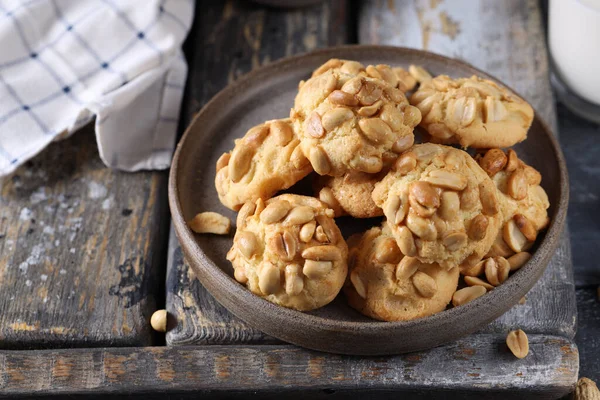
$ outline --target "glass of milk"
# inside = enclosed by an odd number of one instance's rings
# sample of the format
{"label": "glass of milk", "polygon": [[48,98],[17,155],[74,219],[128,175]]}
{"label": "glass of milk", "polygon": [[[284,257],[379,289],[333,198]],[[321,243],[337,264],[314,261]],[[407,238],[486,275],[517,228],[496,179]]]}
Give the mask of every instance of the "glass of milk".
{"label": "glass of milk", "polygon": [[553,70],[552,81],[561,101],[574,112],[583,117],[600,123],[600,0],[550,0],[549,13],[549,44]]}

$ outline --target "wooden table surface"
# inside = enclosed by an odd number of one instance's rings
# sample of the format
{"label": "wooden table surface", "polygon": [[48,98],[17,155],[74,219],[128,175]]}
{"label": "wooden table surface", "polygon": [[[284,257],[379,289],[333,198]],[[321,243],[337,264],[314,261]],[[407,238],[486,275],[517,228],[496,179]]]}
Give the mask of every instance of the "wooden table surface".
{"label": "wooden table surface", "polygon": [[[202,287],[185,263],[169,223],[165,172],[124,173],[105,169],[98,156],[91,126],[68,139],[53,145],[0,184],[0,349],[0,397],[48,395],[105,398],[131,394],[151,398],[195,397],[200,393],[223,397],[256,393],[275,397],[301,387],[303,396],[337,397],[373,390],[382,397],[397,396],[398,392],[427,398],[433,395],[456,397],[490,397],[507,398],[558,397],[568,392],[580,374],[600,381],[600,306],[596,292],[600,279],[594,248],[600,237],[599,218],[596,214],[600,193],[600,147],[595,144],[600,127],[577,118],[560,105],[557,111],[548,80],[548,60],[544,32],[544,7],[535,0],[374,1],[332,0],[307,8],[288,10],[268,8],[241,0],[197,2],[196,19],[184,48],[190,69],[180,123],[181,132],[201,106],[228,83],[247,72],[276,59],[322,47],[351,43],[389,44],[421,48],[463,59],[503,80],[525,96],[560,135],[572,182],[568,232],[542,280],[533,288],[525,302],[474,335],[429,351],[393,357],[361,358],[329,355],[300,349],[267,336],[230,315]],[[507,331],[519,326],[531,335],[531,356],[516,362],[502,345]],[[147,320],[157,308],[167,308],[173,317],[172,328],[166,336],[153,333]]]}

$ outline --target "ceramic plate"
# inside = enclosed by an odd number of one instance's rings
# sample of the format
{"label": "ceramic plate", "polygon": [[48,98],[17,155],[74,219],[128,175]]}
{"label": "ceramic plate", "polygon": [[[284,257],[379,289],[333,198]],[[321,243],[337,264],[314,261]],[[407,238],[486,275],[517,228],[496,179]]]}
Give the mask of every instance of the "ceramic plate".
{"label": "ceramic plate", "polygon": [[[434,75],[445,74],[455,77],[469,77],[474,74],[497,81],[492,77],[463,62],[424,51],[387,46],[347,46],[328,49],[281,60],[249,73],[219,93],[202,109],[189,126],[177,148],[170,173],[169,200],[175,229],[187,260],[206,289],[224,306],[235,315],[254,327],[279,339],[308,348],[335,353],[367,355],[397,354],[433,347],[469,334],[503,314],[521,299],[542,275],[556,248],[565,222],[568,199],[568,182],[564,159],[556,140],[545,123],[536,117],[529,132],[527,140],[515,147],[520,157],[543,174],[542,184],[550,199],[550,226],[538,239],[531,260],[504,283],[489,293],[465,305],[423,318],[405,322],[380,322],[364,317],[346,304],[343,293],[331,304],[314,312],[304,313],[277,306],[254,295],[234,280],[232,266],[225,258],[234,236],[196,235],[184,223],[200,211],[218,211],[235,221],[236,214],[220,204],[214,185],[215,163],[221,154],[233,148],[233,140],[242,136],[251,127],[267,120],[288,116],[300,80],[308,78],[312,70],[330,58],[356,59],[364,64],[387,64],[407,68],[409,64],[422,65]],[[341,219],[340,225],[345,235],[379,224],[378,220],[349,221]]]}

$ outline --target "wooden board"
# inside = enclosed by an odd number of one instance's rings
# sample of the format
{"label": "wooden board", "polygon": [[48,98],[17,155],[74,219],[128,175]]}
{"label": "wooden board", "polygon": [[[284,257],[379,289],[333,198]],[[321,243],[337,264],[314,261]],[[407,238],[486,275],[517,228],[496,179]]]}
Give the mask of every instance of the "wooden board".
{"label": "wooden board", "polygon": [[[315,6],[282,12],[275,9],[260,7],[249,2],[229,1],[220,4],[213,2],[197,16],[196,51],[188,79],[188,98],[184,105],[184,114],[188,123],[191,115],[228,83],[252,69],[279,58],[312,50],[321,47],[343,44],[346,40],[347,13],[346,0],[335,0]],[[215,301],[194,277],[188,265],[183,262],[177,241],[173,233],[170,240],[167,279],[167,309],[177,322],[176,327],[167,334],[167,344],[274,343],[275,339],[271,338],[234,317]],[[205,190],[215,190],[211,186]]]}
{"label": "wooden board", "polygon": [[575,341],[580,350],[580,377],[587,377],[600,384],[600,293],[597,286],[577,289],[578,315],[578,329]]}
{"label": "wooden board", "polygon": [[[382,398],[397,397],[399,392],[421,398],[446,397],[450,392],[458,398],[557,398],[567,393],[577,376],[578,349],[567,340],[559,337],[536,335],[530,336],[530,356],[520,361],[508,352],[501,335],[476,335],[430,351],[392,357],[351,357],[318,353],[287,345],[275,346],[214,346],[54,350],[35,352],[0,351],[0,398],[26,394],[32,396],[51,393],[57,396],[95,394],[100,398],[113,394],[150,398],[165,398],[165,391],[174,397],[207,395],[228,397],[253,395],[263,398],[345,397],[361,395]],[[536,367],[541,364],[549,367],[542,370]]]}
{"label": "wooden board", "polygon": [[167,213],[166,204],[166,172],[128,174],[109,170],[102,163],[97,152],[93,129],[87,127],[67,140],[54,144],[0,183],[0,348],[24,348],[90,346],[140,346],[153,344],[148,320],[155,307],[159,285],[158,277],[164,264]]}
{"label": "wooden board", "polygon": [[575,271],[575,282],[578,287],[600,285],[600,270],[595,249],[600,240],[600,216],[597,211],[600,200],[600,148],[596,142],[600,136],[600,125],[586,121],[576,116],[564,106],[558,106],[558,118],[561,144],[566,158],[569,172],[571,192],[568,219],[571,234],[573,253],[573,263]]}

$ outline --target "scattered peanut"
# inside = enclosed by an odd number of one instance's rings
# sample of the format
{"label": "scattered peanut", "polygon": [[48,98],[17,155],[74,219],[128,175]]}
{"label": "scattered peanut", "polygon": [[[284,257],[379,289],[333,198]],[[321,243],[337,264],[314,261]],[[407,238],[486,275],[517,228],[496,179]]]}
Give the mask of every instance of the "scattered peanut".
{"label": "scattered peanut", "polygon": [[215,212],[203,212],[196,215],[193,219],[188,222],[188,226],[196,233],[210,233],[222,235],[228,234],[230,232],[231,222],[227,217]]}
{"label": "scattered peanut", "polygon": [[582,377],[577,383],[575,391],[575,397],[574,395],[575,400],[600,400],[600,391],[597,386],[595,382],[588,378]]}
{"label": "scattered peanut", "polygon": [[507,334],[506,343],[508,347],[515,356],[520,359],[526,357],[529,351],[529,347],[528,338],[525,332],[520,329],[511,331],[508,335]]}
{"label": "scattered peanut", "polygon": [[167,331],[168,314],[165,309],[161,309],[154,312],[151,317],[150,322],[152,327],[155,331],[163,333]]}

